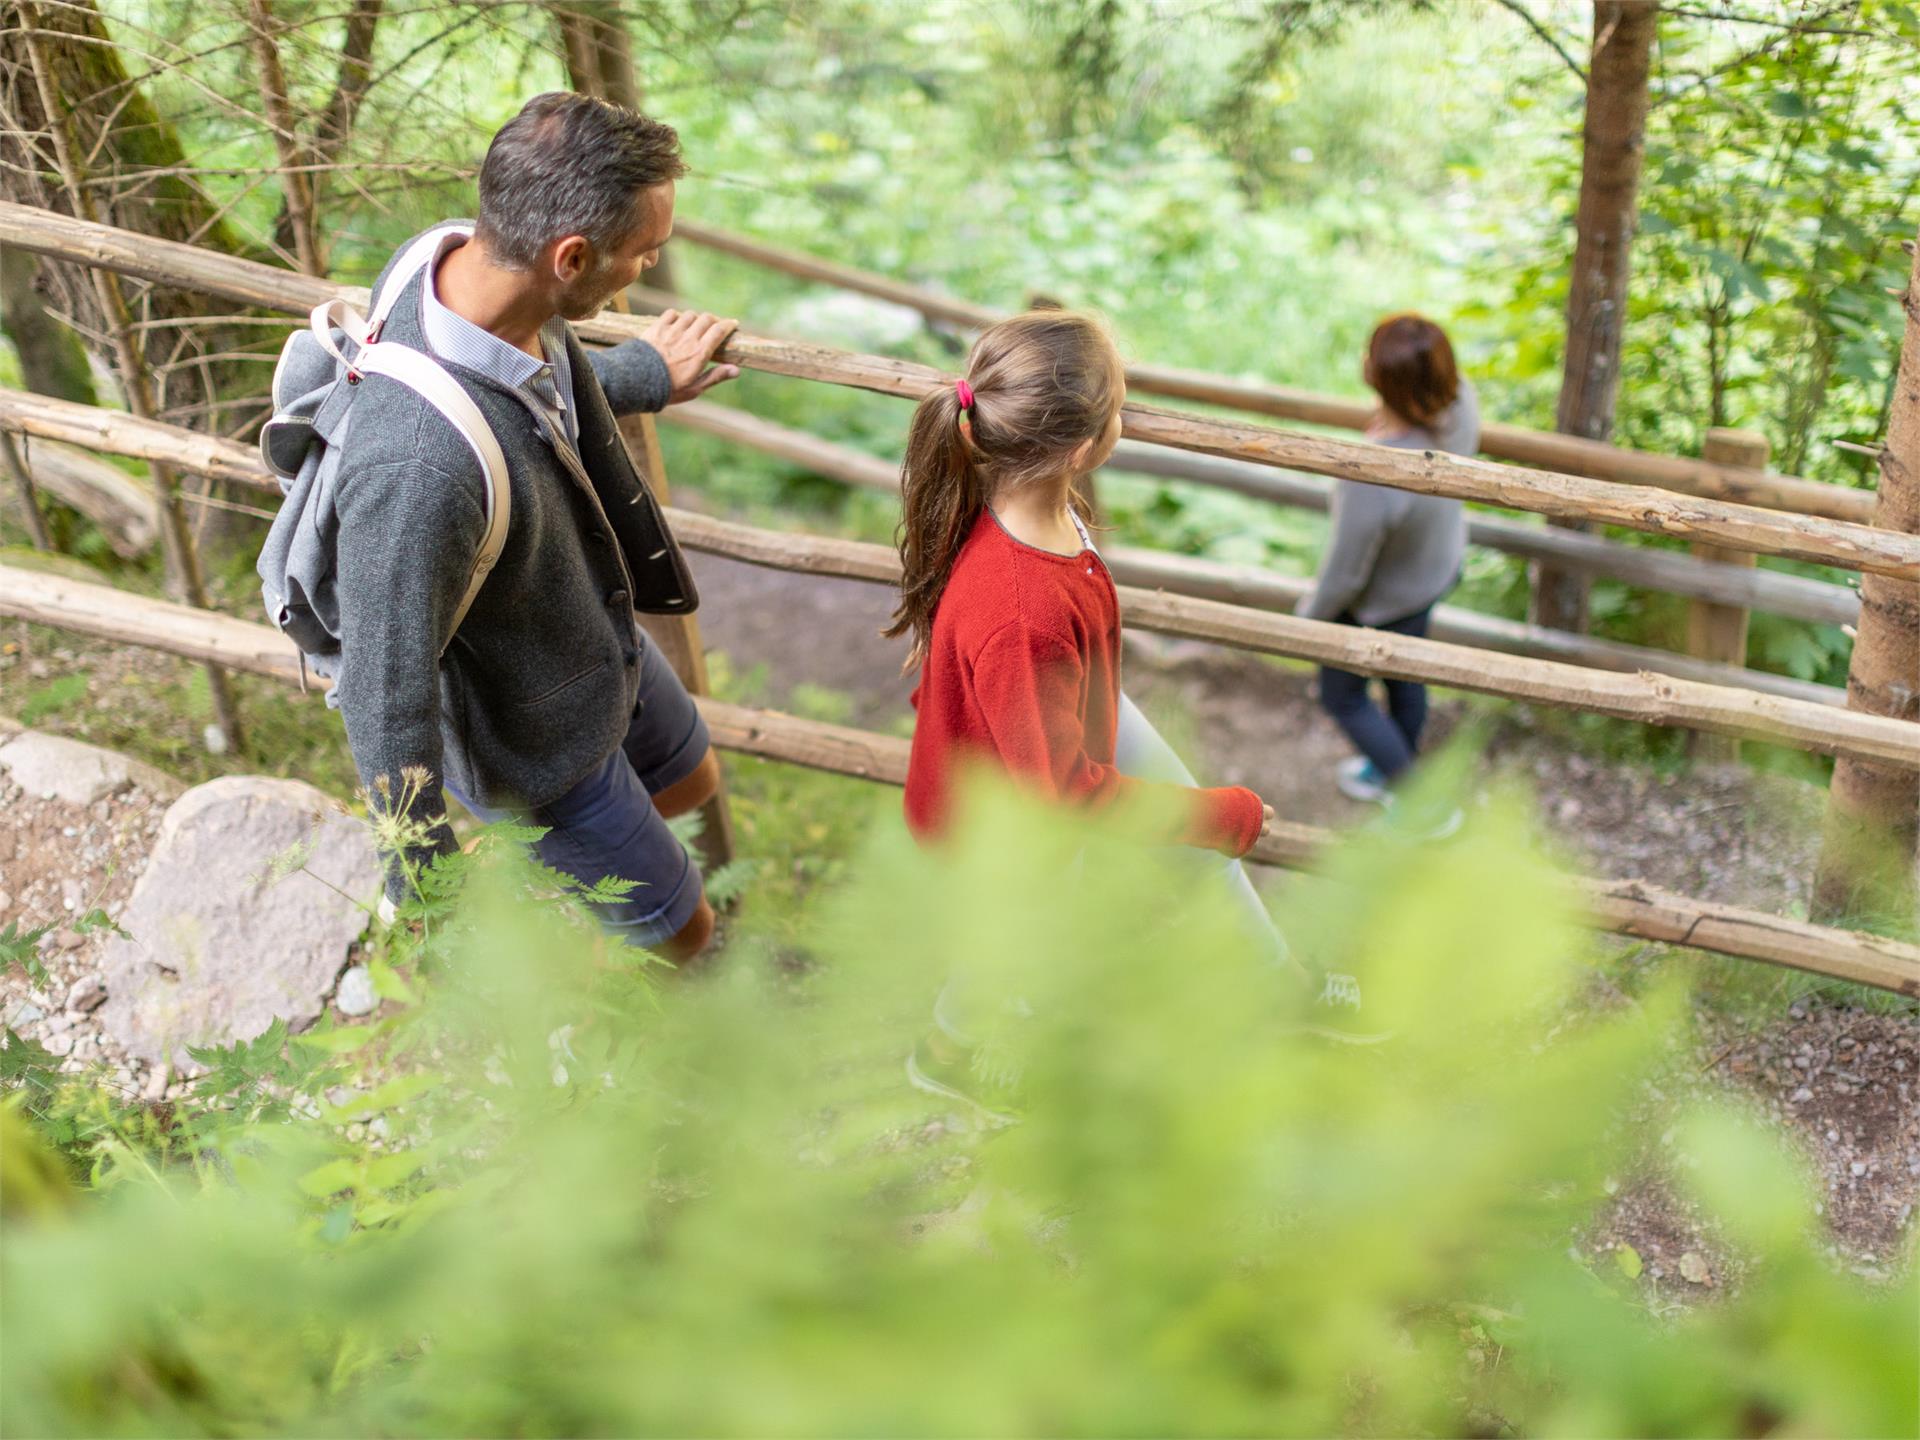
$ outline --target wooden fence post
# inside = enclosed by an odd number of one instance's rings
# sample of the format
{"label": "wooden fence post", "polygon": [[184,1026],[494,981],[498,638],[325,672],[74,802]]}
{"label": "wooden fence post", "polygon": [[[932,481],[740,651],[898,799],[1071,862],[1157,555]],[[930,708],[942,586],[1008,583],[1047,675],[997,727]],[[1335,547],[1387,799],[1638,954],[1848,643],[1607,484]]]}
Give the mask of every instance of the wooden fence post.
{"label": "wooden fence post", "polygon": [[[642,615],[638,618],[650,638],[658,645],[689,692],[697,697],[711,694],[697,616]],[[670,492],[654,419],[648,414],[631,414],[618,421],[630,457],[660,506],[670,504]],[[734,837],[723,777],[719,791],[702,809],[703,829],[698,843],[704,866],[709,873],[730,862],[734,854]]]}
{"label": "wooden fence post", "polygon": [[[1920,775],[1853,760],[1837,762],[1829,789],[1821,856],[1809,908],[1815,917],[1851,915],[1900,929],[1916,919],[1916,893],[1920,886]],[[1920,582],[1862,576],[1860,618],[1849,663],[1848,707],[1862,713],[1920,723]],[[1900,295],[1905,324],[1901,353],[1889,406],[1885,441],[1878,451],[1879,472],[1874,523],[1892,533],[1920,535],[1920,238],[1904,245],[1913,260],[1909,281]]]}
{"label": "wooden fence post", "polygon": [[[1696,599],[1689,605],[1687,653],[1693,657],[1745,667],[1750,612],[1745,608]],[[1750,431],[1714,427],[1706,433],[1701,458],[1716,464],[1764,472],[1770,455],[1770,443],[1764,435]],[[1739,740],[1695,733],[1690,739],[1690,754],[1696,759],[1734,763],[1739,757]],[[1695,558],[1751,569],[1757,561],[1754,555],[1696,543],[1690,547]]]}

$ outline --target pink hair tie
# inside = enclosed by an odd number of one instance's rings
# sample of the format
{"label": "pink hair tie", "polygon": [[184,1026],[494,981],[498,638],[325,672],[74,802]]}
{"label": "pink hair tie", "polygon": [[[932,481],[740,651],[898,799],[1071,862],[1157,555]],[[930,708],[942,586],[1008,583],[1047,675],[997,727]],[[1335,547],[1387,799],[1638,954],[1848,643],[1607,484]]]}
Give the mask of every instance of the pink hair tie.
{"label": "pink hair tie", "polygon": [[974,393],[966,380],[960,379],[955,382],[956,393],[962,410],[971,410],[975,404]]}

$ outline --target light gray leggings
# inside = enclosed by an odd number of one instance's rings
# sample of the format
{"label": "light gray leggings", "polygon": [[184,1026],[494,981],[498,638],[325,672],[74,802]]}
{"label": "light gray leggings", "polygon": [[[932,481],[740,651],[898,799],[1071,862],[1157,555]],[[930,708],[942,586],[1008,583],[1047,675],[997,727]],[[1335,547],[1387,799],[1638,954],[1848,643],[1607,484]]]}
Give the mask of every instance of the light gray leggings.
{"label": "light gray leggings", "polygon": [[[1190,868],[1192,872],[1224,887],[1251,941],[1271,964],[1290,968],[1290,950],[1251,883],[1241,862],[1218,853],[1191,846],[1168,847],[1170,863]],[[1176,753],[1124,692],[1120,698],[1115,760],[1118,770],[1132,778],[1191,787],[1197,783]],[[967,1002],[968,988],[957,973],[948,980],[936,1000],[934,1011],[936,1026],[956,1042],[971,1046],[977,1038],[969,1021],[970,1012],[977,1016],[977,1006]],[[1005,1003],[1015,1014],[1028,1014],[1024,1000],[1013,998]]]}
{"label": "light gray leggings", "polygon": [[[1125,693],[1120,696],[1115,760],[1120,772],[1134,778],[1192,787],[1197,783],[1176,753]],[[1251,939],[1268,952],[1275,963],[1286,963],[1290,950],[1268,913],[1240,861],[1212,851],[1179,846],[1175,863],[1194,867],[1197,872],[1214,875],[1230,895]]]}

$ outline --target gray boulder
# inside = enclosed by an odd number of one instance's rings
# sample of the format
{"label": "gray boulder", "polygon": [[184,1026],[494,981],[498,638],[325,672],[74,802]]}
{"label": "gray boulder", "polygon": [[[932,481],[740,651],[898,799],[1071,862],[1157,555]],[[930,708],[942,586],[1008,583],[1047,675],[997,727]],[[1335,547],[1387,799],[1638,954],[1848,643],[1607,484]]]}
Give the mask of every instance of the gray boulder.
{"label": "gray boulder", "polygon": [[61,737],[26,730],[0,743],[0,766],[30,797],[55,799],[83,807],[132,783],[135,771],[128,760],[107,750]]}
{"label": "gray boulder", "polygon": [[[254,1038],[280,1017],[298,1030],[317,1017],[370,913],[353,902],[372,903],[381,891],[381,872],[368,833],[318,790],[300,781],[226,776],[187,791],[165,814],[149,863],[118,922],[133,938],[112,940],[101,962],[108,998],[101,1012],[106,1029],[133,1055],[190,1069],[185,1047]],[[273,879],[274,862],[298,846],[305,855],[305,868]]]}

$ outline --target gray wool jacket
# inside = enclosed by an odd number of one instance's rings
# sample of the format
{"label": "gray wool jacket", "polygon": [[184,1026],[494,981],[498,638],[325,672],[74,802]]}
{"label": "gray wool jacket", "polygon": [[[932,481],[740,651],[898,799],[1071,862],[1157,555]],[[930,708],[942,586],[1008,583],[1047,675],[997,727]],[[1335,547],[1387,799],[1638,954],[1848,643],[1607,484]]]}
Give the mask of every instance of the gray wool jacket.
{"label": "gray wool jacket", "polygon": [[[1333,487],[1331,532],[1312,591],[1294,611],[1299,617],[1330,621],[1348,613],[1362,626],[1378,626],[1406,618],[1442,599],[1458,581],[1466,543],[1466,517],[1460,500],[1342,479]],[[1431,426],[1378,442],[1391,447],[1439,451],[1470,456],[1477,453],[1480,427],[1477,395],[1463,378],[1456,400]]]}
{"label": "gray wool jacket", "polygon": [[[382,780],[397,797],[408,767],[427,773],[409,817],[424,822],[444,813],[443,783],[488,806],[540,805],[566,792],[621,744],[635,706],[642,643],[634,612],[691,614],[698,598],[684,559],[622,442],[614,416],[664,408],[672,386],[663,358],[642,340],[589,354],[565,322],[555,318],[542,333],[549,347],[565,346],[572,367],[578,455],[509,386],[443,360],[489,422],[507,460],[512,508],[504,549],[455,635],[448,632],[485,529],[485,476],[467,443],[430,404],[396,380],[373,374],[356,386],[336,484],[337,586],[342,654],[336,694],[361,781],[376,795]],[[380,338],[428,351],[422,312],[423,269],[404,290]],[[452,848],[452,834],[442,823],[414,861]],[[397,900],[406,886],[396,866],[387,889]]]}

